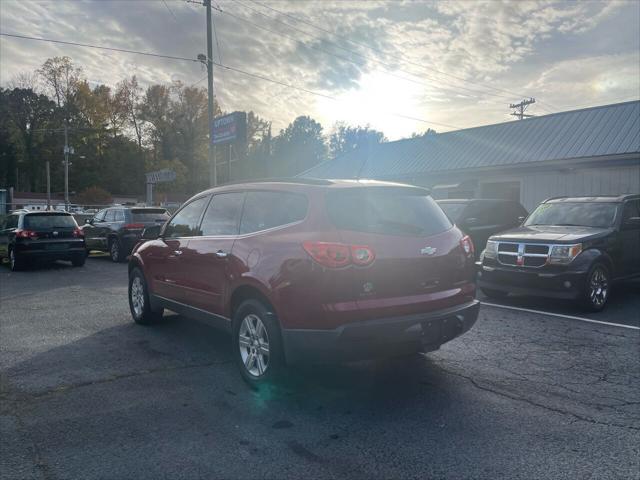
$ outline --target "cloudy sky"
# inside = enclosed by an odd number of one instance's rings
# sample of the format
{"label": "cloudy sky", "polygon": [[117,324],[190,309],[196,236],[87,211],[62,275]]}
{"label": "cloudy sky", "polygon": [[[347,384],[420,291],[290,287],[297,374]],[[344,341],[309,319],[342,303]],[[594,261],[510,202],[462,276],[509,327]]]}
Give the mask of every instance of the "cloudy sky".
{"label": "cloudy sky", "polygon": [[[313,94],[217,67],[214,75],[218,97],[224,110],[251,110],[274,122],[274,133],[299,115],[309,115],[320,121],[327,131],[337,121],[371,126],[383,130],[391,140],[431,128],[442,131],[510,120],[508,104],[530,96],[538,99],[528,113],[540,114],[640,98],[640,2],[472,1],[449,2],[349,0],[331,2],[316,0],[218,0],[214,18],[218,41],[213,51],[216,61],[234,68],[308,90]],[[58,0],[50,1],[0,0],[0,32],[194,58],[206,49],[205,7],[182,0]],[[143,85],[177,80],[206,87],[205,71],[199,63],[4,37],[0,37],[0,81],[4,86],[18,73],[37,69],[48,57],[67,55],[83,68],[88,81],[114,85],[125,76],[135,74]]]}

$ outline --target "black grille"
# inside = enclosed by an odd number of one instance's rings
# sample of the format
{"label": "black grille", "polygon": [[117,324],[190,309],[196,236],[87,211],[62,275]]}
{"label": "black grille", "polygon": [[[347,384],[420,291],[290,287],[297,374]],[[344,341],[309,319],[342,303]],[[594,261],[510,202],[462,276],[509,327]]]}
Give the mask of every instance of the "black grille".
{"label": "black grille", "polygon": [[546,264],[547,258],[545,257],[526,257],[525,255],[524,260],[524,266],[531,267],[540,267]]}
{"label": "black grille", "polygon": [[512,255],[499,255],[499,260],[502,264],[511,265],[516,265],[517,263],[517,257]]}
{"label": "black grille", "polygon": [[528,244],[526,245],[525,246],[525,253],[539,254],[543,254],[547,256],[549,247],[546,245],[536,245]]}
{"label": "black grille", "polygon": [[499,243],[498,251],[501,252],[517,252],[518,250],[518,244],[502,243],[500,245]]}

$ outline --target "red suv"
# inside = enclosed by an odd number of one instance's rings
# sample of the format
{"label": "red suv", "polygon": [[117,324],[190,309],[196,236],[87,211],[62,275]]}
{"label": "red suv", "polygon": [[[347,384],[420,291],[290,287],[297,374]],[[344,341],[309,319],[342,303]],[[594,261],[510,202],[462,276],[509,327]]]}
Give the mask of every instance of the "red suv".
{"label": "red suv", "polygon": [[352,360],[436,350],[444,343],[468,331],[477,319],[479,304],[475,299],[473,242],[453,225],[424,188],[376,181],[306,180],[301,179],[227,185],[200,193],[184,204],[163,227],[149,227],[142,236],[147,240],[135,246],[129,262],[129,304],[135,322],[147,325],[160,319],[165,308],[190,317],[205,319],[231,332],[236,359],[244,378],[253,385],[275,378],[286,365],[302,361]]}

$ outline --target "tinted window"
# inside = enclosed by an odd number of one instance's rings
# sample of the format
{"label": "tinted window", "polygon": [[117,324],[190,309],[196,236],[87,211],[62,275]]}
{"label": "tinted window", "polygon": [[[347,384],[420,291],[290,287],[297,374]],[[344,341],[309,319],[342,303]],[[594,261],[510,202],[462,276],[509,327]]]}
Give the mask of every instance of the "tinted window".
{"label": "tinted window", "polygon": [[115,219],[115,211],[113,210],[107,210],[104,220],[106,222],[113,222]]}
{"label": "tinted window", "polygon": [[120,222],[124,221],[124,211],[122,210],[116,210],[115,213],[115,220],[116,222]]}
{"label": "tinted window", "polygon": [[52,214],[33,214],[25,215],[23,224],[25,229],[30,229],[35,230],[42,229],[65,228],[75,228],[77,225],[74,219],[71,215],[61,214]]}
{"label": "tinted window", "polygon": [[459,219],[461,215],[467,204],[468,203],[450,203],[439,203],[439,205],[449,218],[455,222]]}
{"label": "tinted window", "polygon": [[631,218],[636,217],[640,217],[640,201],[631,201],[626,203],[623,212],[623,216],[622,221],[624,222]]}
{"label": "tinted window", "polygon": [[240,230],[241,234],[251,233],[291,223],[302,220],[306,215],[308,205],[308,201],[305,195],[282,192],[253,191],[247,193],[245,203]]}
{"label": "tinted window", "polygon": [[11,215],[7,217],[6,224],[5,228],[8,229],[17,228],[18,224],[18,219],[19,219],[18,215]]}
{"label": "tinted window", "polygon": [[589,203],[585,202],[563,203],[548,203],[539,205],[526,221],[524,225],[552,225],[585,226],[605,228],[613,225],[617,209],[617,204],[613,203]]}
{"label": "tinted window", "polygon": [[202,212],[209,198],[206,196],[197,199],[188,204],[179,211],[167,226],[165,230],[165,236],[170,237],[183,237],[196,236],[201,235],[198,226]]}
{"label": "tinted window", "polygon": [[103,221],[107,211],[108,210],[104,209],[96,213],[95,218],[94,216],[94,221]]}
{"label": "tinted window", "polygon": [[431,235],[442,232],[450,228],[452,224],[442,210],[431,197],[407,188],[395,189],[362,189],[330,192],[327,199],[328,213],[333,223],[340,229],[376,233],[398,235]]}
{"label": "tinted window", "polygon": [[131,209],[132,219],[133,222],[165,222],[170,216],[165,209]]}
{"label": "tinted window", "polygon": [[231,193],[215,195],[212,199],[207,209],[203,218],[201,227],[202,235],[237,235],[239,226],[239,221],[244,198],[244,192],[238,192],[236,193]]}

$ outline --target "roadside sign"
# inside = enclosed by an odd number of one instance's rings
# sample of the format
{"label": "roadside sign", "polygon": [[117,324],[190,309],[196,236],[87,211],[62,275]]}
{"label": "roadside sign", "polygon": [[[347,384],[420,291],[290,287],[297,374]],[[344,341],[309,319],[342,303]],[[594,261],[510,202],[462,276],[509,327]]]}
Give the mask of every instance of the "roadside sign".
{"label": "roadside sign", "polygon": [[237,143],[246,143],[247,121],[246,112],[234,112],[230,114],[215,118],[211,127],[211,140],[214,145]]}
{"label": "roadside sign", "polygon": [[158,171],[150,172],[146,173],[146,180],[147,184],[154,184],[173,181],[176,179],[176,172],[172,170],[168,169],[163,169]]}

